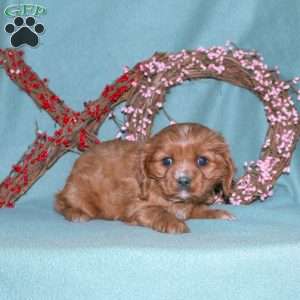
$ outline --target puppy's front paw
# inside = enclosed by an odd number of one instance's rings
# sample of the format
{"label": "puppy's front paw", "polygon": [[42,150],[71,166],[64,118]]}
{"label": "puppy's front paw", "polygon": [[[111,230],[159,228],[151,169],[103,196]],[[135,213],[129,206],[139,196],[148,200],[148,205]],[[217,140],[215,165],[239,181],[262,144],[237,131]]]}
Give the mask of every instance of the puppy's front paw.
{"label": "puppy's front paw", "polygon": [[236,218],[236,217],[227,211],[226,210],[216,209],[217,210],[212,210],[212,214],[215,216],[213,217],[217,219],[230,220],[235,220]]}
{"label": "puppy's front paw", "polygon": [[235,216],[228,212],[229,211],[218,209],[208,209],[207,207],[199,206],[195,206],[192,211],[190,217],[191,218],[210,219],[217,219],[230,220],[234,220],[236,219]]}
{"label": "puppy's front paw", "polygon": [[175,234],[184,233],[188,233],[189,229],[185,222],[179,220],[175,217],[174,216],[169,214],[165,214],[163,218],[161,218],[152,224],[152,228],[157,231],[164,233],[170,233]]}
{"label": "puppy's front paw", "polygon": [[177,219],[175,216],[159,206],[151,206],[149,207],[147,206],[135,211],[132,215],[126,218],[125,222],[132,224],[140,225],[148,227],[160,232],[165,233],[174,233],[172,234],[181,233],[186,233],[190,231],[186,224],[182,221]]}

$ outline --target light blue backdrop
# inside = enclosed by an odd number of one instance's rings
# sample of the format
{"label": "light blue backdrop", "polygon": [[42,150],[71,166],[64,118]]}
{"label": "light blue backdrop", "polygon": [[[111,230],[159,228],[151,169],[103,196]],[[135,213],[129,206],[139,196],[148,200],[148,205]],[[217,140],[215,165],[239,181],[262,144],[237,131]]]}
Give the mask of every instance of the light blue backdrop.
{"label": "light blue backdrop", "polygon": [[[192,233],[179,236],[164,235],[139,227],[129,227],[118,222],[96,221],[85,224],[70,224],[53,211],[53,194],[62,186],[77,154],[71,153],[60,159],[17,204],[16,209],[0,209],[0,299],[231,299],[298,299],[300,292],[299,284],[300,272],[300,169],[300,151],[299,146],[293,157],[290,176],[283,176],[276,187],[274,198],[245,207],[228,207],[238,218],[233,222],[193,220],[188,222]],[[300,2],[296,0],[282,1],[232,1],[169,0],[137,1],[110,0],[92,1],[35,1],[31,3],[45,5],[48,14],[37,19],[46,29],[37,48],[24,47],[26,60],[40,76],[49,78],[49,87],[76,110],[82,110],[84,101],[97,98],[104,86],[119,76],[126,65],[131,67],[138,62],[148,58],[156,51],[174,52],[203,46],[224,45],[228,39],[245,49],[256,49],[264,55],[267,65],[280,67],[283,78],[290,79],[300,74]],[[267,126],[262,105],[255,96],[249,92],[222,82],[204,80],[187,83],[172,89],[168,95],[166,108],[175,120],[201,122],[223,133],[230,145],[240,175],[243,171],[243,162],[257,158],[264,138]],[[17,88],[0,69],[0,180],[5,177],[9,170],[33,140],[36,121],[41,130],[51,133],[55,128],[52,120],[35,106],[32,100]],[[0,47],[10,47],[9,36],[2,28],[13,20],[2,13],[8,4],[26,3],[22,1],[0,1]],[[99,135],[103,140],[113,138],[118,130],[108,120],[101,129]],[[154,131],[168,124],[164,115],[158,115]]]}

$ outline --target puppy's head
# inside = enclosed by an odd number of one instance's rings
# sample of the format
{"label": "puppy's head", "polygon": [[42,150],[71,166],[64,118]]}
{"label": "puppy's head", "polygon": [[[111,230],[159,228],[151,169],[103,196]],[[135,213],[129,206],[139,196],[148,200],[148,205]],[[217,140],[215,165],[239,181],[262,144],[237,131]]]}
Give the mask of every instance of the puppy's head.
{"label": "puppy's head", "polygon": [[155,180],[166,198],[171,201],[191,201],[209,203],[209,195],[217,186],[221,186],[225,195],[230,194],[235,169],[227,146],[223,138],[218,134],[206,127],[192,123],[185,123],[168,126],[150,139],[145,146],[145,170],[146,176]]}

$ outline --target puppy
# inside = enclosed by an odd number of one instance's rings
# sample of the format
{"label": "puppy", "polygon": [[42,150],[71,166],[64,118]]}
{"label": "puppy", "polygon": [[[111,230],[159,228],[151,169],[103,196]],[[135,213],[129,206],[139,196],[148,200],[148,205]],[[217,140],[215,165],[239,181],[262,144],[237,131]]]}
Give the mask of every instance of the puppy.
{"label": "puppy", "polygon": [[208,128],[194,123],[184,123],[167,127],[144,143],[117,140],[105,142],[94,146],[89,150],[81,155],[75,163],[64,187],[56,196],[55,209],[70,221],[86,221],[94,219],[120,220],[129,224],[145,226],[164,233],[184,233],[190,231],[184,221],[193,218],[224,219],[234,219],[232,215],[226,211],[217,209],[209,209],[208,205],[213,203],[214,190],[221,187],[224,195],[228,195],[231,189],[235,168],[225,141],[221,136]]}

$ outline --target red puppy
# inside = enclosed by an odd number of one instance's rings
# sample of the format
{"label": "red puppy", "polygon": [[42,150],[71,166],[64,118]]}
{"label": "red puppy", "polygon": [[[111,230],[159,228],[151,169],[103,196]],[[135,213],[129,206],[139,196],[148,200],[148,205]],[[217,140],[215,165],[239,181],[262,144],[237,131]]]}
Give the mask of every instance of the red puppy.
{"label": "red puppy", "polygon": [[235,168],[231,159],[228,147],[221,136],[208,128],[194,123],[185,123],[170,126],[164,129],[144,143],[116,140],[102,143],[93,147],[78,158],[64,187],[56,196],[55,209],[71,221],[86,221],[92,219],[101,219],[120,220],[127,223],[149,227],[160,232],[175,233],[181,233],[188,232],[188,228],[184,221],[191,218],[234,219],[231,214],[223,210],[209,209],[208,205],[212,203],[215,188],[221,186],[225,195],[230,193]]}

